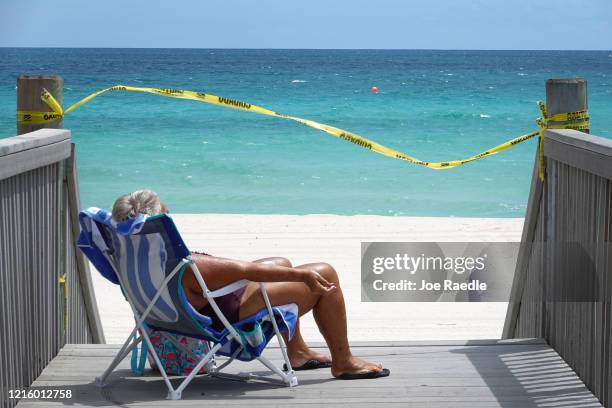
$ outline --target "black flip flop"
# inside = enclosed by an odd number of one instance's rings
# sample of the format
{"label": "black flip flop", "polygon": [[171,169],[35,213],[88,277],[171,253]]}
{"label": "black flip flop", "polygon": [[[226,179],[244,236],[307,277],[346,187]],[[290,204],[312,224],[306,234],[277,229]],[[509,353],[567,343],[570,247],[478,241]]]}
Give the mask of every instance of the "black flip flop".
{"label": "black flip flop", "polygon": [[[322,362],[315,359],[311,359],[306,362],[302,365],[298,367],[292,367],[294,371],[300,371],[317,369],[324,368],[329,368],[332,366],[331,363],[327,362]],[[287,366],[285,363],[283,366],[283,371],[287,371]]]}
{"label": "black flip flop", "polygon": [[377,378],[386,377],[390,375],[390,370],[383,368],[381,372],[375,371],[371,371],[363,373],[346,373],[336,377],[337,379],[346,380],[369,379],[373,379]]}

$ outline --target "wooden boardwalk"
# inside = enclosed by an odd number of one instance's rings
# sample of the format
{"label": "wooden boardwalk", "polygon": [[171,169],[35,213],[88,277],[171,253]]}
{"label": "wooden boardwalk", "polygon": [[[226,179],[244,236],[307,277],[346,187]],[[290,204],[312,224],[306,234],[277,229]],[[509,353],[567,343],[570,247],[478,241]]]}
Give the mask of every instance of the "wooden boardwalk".
{"label": "wooden boardwalk", "polygon": [[[204,377],[196,378],[184,392],[182,401],[165,401],[166,390],[161,377],[149,369],[143,377],[134,376],[129,369],[129,356],[109,378],[109,386],[101,390],[93,384],[94,377],[104,369],[118,350],[118,345],[66,345],[33,384],[31,389],[70,389],[74,397],[64,400],[22,400],[17,407],[141,407],[222,407],[340,406],[347,407],[471,407],[601,407],[597,400],[556,352],[541,340],[474,340],[465,342],[447,342],[357,343],[354,347],[355,354],[384,363],[391,371],[391,377],[375,380],[341,381],[332,379],[329,369],[298,372],[300,385],[294,389],[258,382],[245,383]],[[234,373],[250,369],[261,373],[263,366],[256,362],[231,364],[228,371]],[[271,346],[265,353],[276,362],[281,361],[279,349]]]}

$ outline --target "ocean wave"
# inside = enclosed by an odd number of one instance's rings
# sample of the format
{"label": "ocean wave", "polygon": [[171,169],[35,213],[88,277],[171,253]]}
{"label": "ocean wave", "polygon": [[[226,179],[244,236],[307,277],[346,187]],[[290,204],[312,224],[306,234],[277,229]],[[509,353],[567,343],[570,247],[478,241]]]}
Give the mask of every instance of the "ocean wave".
{"label": "ocean wave", "polygon": [[431,115],[437,117],[448,118],[459,119],[472,117],[475,115],[474,114],[466,112],[446,111],[448,112],[435,112]]}
{"label": "ocean wave", "polygon": [[308,81],[304,80],[295,79],[290,82],[292,83],[305,83]]}
{"label": "ocean wave", "polygon": [[481,113],[479,116],[481,118],[491,118],[491,115]]}

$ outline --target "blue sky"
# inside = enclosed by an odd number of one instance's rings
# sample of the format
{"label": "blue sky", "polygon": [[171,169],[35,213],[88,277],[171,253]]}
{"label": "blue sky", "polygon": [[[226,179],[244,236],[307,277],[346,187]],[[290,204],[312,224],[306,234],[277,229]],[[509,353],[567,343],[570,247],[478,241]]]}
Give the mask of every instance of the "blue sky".
{"label": "blue sky", "polygon": [[265,0],[255,1],[177,0],[173,1],[115,0],[94,1],[72,0],[0,0],[0,47],[176,47],[199,48],[356,48],[413,49],[612,49],[612,0],[369,0],[334,1],[330,0]]}

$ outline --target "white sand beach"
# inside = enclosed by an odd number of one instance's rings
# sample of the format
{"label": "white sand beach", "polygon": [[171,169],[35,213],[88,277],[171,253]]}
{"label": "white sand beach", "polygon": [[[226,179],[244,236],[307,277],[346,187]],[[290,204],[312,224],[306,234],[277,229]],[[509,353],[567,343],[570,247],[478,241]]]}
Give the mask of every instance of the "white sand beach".
{"label": "white sand beach", "polygon": [[[361,302],[360,276],[360,261],[361,241],[478,242],[520,242],[523,218],[498,219],[466,218],[431,218],[368,216],[307,215],[303,216],[277,215],[175,214],[171,214],[190,249],[203,251],[219,256],[249,260],[272,256],[283,256],[290,259],[294,265],[318,261],[328,262],[337,269],[346,299],[349,325],[349,337],[351,341],[406,340],[447,340],[500,338],[508,303],[373,303]],[[132,314],[118,287],[105,280],[93,268],[92,273],[96,295],[107,343],[122,343],[133,327]],[[316,342],[323,340],[310,314],[302,318],[302,333],[306,340]]]}

